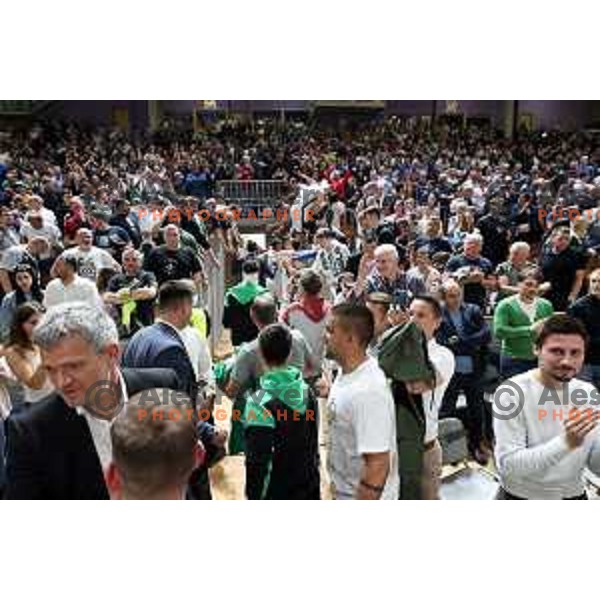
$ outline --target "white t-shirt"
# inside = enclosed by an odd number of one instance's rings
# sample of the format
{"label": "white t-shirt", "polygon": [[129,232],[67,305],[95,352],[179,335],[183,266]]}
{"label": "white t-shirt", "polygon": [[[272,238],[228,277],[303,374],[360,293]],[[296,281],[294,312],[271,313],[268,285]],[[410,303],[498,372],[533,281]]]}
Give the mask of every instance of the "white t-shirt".
{"label": "white t-shirt", "polygon": [[329,441],[328,468],[337,499],[352,499],[359,485],[363,454],[390,452],[390,470],[381,499],[397,500],[399,495],[399,483],[394,403],[391,391],[385,376],[374,358],[369,357],[357,368],[349,374],[340,373],[333,384],[328,399]]}
{"label": "white t-shirt", "polygon": [[46,308],[67,302],[74,302],[79,301],[88,303],[94,305],[103,306],[102,301],[95,284],[88,280],[76,275],[74,279],[69,285],[65,286],[61,279],[55,278],[48,283],[45,293],[43,303]]}
{"label": "white t-shirt", "polygon": [[438,420],[439,412],[444,394],[453,375],[455,367],[455,359],[453,353],[447,348],[437,343],[435,339],[428,341],[428,355],[436,371],[436,375],[441,382],[434,389],[423,394],[422,398],[426,422],[426,429],[424,438],[424,442],[427,443],[434,440],[438,434]]}
{"label": "white t-shirt", "polygon": [[78,275],[95,282],[98,275],[101,270],[107,268],[114,268],[115,262],[111,256],[106,250],[93,246],[87,252],[77,248],[67,250],[64,254],[75,257],[78,265]]}
{"label": "white t-shirt", "polygon": [[[54,213],[49,209],[42,207],[38,212],[42,217],[44,224],[52,225],[57,227],[56,217]],[[33,211],[28,211],[25,216],[27,220],[29,216]]]}
{"label": "white t-shirt", "polygon": [[[584,490],[582,475],[585,466],[596,474],[600,474],[600,428],[598,427],[587,435],[582,445],[572,450],[567,446],[564,424],[569,410],[576,407],[583,411],[588,407],[595,410],[599,408],[600,395],[594,386],[581,380],[575,379],[568,383],[566,396],[560,389],[558,396],[551,396],[535,375],[536,369],[513,377],[499,386],[493,399],[495,410],[506,416],[501,409],[517,399],[520,390],[524,401],[523,408],[515,417],[504,419],[494,418],[496,464],[504,489],[518,497],[534,499],[559,499],[581,495]],[[582,395],[586,402],[582,404],[572,402],[574,393]]]}
{"label": "white t-shirt", "polygon": [[530,303],[524,302],[517,294],[516,301],[521,309],[527,316],[532,323],[534,322],[537,307],[538,303],[537,298],[532,302],[528,302]]}
{"label": "white t-shirt", "polygon": [[42,237],[46,239],[50,245],[60,242],[61,236],[60,230],[56,226],[49,223],[44,223],[40,229],[33,228],[31,224],[26,223],[22,225],[20,232],[22,238],[27,241],[34,237]]}

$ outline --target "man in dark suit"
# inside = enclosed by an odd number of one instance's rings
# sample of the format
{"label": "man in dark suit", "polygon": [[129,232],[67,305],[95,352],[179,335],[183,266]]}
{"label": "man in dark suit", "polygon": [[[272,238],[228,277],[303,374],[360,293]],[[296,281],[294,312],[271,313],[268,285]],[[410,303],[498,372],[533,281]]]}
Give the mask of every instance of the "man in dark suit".
{"label": "man in dark suit", "polygon": [[487,346],[491,340],[491,333],[480,308],[476,304],[464,303],[463,298],[463,291],[459,283],[454,280],[449,280],[441,287],[444,303],[442,313],[442,322],[436,335],[437,341],[451,350],[455,356],[455,371],[445,392],[440,410],[440,418],[461,416],[456,409],[459,393],[463,392],[466,398],[467,408],[464,423],[468,435],[470,451],[478,462],[486,464],[490,457],[489,449],[482,446],[485,413],[484,408],[483,388],[480,383],[485,367]]}
{"label": "man in dark suit", "polygon": [[7,424],[7,499],[109,499],[103,472],[111,462],[110,424],[131,396],[149,388],[174,388],[178,385],[175,373],[168,369],[119,369],[119,342],[116,326],[108,314],[98,307],[82,303],[65,303],[50,309],[34,332],[34,342],[40,347],[43,364],[56,391],[27,411],[11,417]]}
{"label": "man in dark suit", "polygon": [[[189,325],[193,306],[194,287],[191,282],[180,280],[166,282],[159,288],[158,299],[158,317],[154,324],[139,331],[131,338],[123,357],[123,367],[135,368],[159,367],[172,369],[176,373],[178,381],[176,389],[187,394],[191,399],[194,408],[201,408],[202,397],[198,403],[198,385],[193,367],[179,331]],[[207,459],[209,463],[214,461],[215,454],[221,454],[226,438],[224,432],[218,432],[210,422],[200,421],[198,425],[199,436],[207,451]],[[206,465],[197,471],[201,484],[197,486],[193,485],[193,496],[199,499],[211,499]]]}
{"label": "man in dark suit", "polygon": [[124,367],[137,368],[159,367],[173,369],[177,375],[178,381],[177,389],[186,393],[192,400],[193,405],[197,406],[198,387],[194,370],[189,356],[179,332],[189,325],[193,306],[193,298],[195,290],[191,282],[181,280],[177,281],[169,281],[161,285],[158,294],[158,316],[154,324],[139,331],[131,338],[121,361]]}

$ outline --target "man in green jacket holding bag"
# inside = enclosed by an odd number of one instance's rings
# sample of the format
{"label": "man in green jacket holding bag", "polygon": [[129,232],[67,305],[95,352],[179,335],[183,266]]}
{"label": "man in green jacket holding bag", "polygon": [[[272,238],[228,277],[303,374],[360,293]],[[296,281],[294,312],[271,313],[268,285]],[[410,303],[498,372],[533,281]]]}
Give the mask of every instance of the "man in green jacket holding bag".
{"label": "man in green jacket holding bag", "polygon": [[501,343],[500,369],[502,377],[506,379],[527,371],[537,366],[537,360],[534,354],[534,335],[536,326],[543,320],[552,315],[554,311],[552,304],[548,300],[539,297],[540,274],[536,269],[527,269],[520,274],[518,284],[518,293],[499,302],[494,313],[493,330],[496,337]]}

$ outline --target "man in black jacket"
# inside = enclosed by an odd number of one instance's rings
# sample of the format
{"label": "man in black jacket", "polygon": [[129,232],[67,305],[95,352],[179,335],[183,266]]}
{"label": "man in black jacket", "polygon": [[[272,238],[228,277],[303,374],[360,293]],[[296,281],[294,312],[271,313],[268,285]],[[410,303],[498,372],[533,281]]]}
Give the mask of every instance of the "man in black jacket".
{"label": "man in black jacket", "polygon": [[50,309],[34,332],[34,340],[41,350],[43,364],[56,391],[28,411],[11,417],[7,424],[7,499],[109,499],[103,473],[111,458],[110,425],[130,396],[148,388],[177,388],[177,379],[174,372],[168,369],[119,369],[119,342],[116,327],[112,319],[100,308],[82,303],[66,303]]}
{"label": "man in black jacket", "polygon": [[[197,402],[199,393],[198,382],[188,353],[179,332],[189,325],[192,314],[194,289],[192,282],[180,281],[168,281],[160,287],[158,295],[158,315],[155,323],[138,331],[129,341],[123,357],[123,366],[131,368],[140,368],[159,367],[171,369],[178,375],[176,389],[187,394],[191,399],[194,408],[202,408]],[[211,423],[202,420],[198,425],[200,438],[207,449],[209,463],[221,452],[225,441],[225,434],[216,430]],[[206,467],[200,468],[202,482],[194,496],[200,499],[210,499],[210,492]]]}
{"label": "man in black jacket", "polygon": [[590,339],[587,350],[584,368],[579,377],[585,380],[594,383],[598,388],[600,385],[600,269],[594,269],[589,276],[589,293],[575,302],[568,310],[568,314],[580,320],[584,325],[589,335]]}
{"label": "man in black jacket", "polygon": [[490,328],[485,321],[482,310],[475,304],[464,302],[463,291],[459,283],[449,279],[442,287],[442,294],[444,302],[442,314],[442,323],[436,334],[437,342],[449,348],[454,353],[456,362],[455,371],[446,389],[440,410],[440,418],[460,416],[456,408],[459,395],[462,391],[466,399],[467,409],[463,418],[469,441],[469,448],[475,459],[485,465],[490,457],[489,451],[485,446],[483,438],[484,430],[491,437],[489,413],[484,410],[484,399],[481,379],[485,369],[487,348],[491,340]]}

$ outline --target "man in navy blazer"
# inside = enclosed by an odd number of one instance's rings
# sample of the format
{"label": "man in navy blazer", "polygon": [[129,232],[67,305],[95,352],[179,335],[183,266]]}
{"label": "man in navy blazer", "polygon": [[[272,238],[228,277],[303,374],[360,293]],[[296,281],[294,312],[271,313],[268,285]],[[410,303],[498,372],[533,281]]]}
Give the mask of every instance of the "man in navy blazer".
{"label": "man in navy blazer", "polygon": [[174,369],[178,379],[178,390],[184,392],[191,398],[193,405],[197,407],[198,387],[194,370],[189,355],[178,332],[189,325],[192,312],[194,291],[191,283],[184,281],[169,281],[160,286],[158,297],[158,316],[155,323],[138,331],[130,340],[125,350],[122,361],[123,367],[137,368],[160,367]]}
{"label": "man in navy blazer", "polygon": [[177,380],[174,372],[168,369],[119,369],[119,341],[115,323],[105,311],[98,307],[82,303],[65,303],[50,309],[34,332],[34,342],[40,347],[42,362],[55,391],[28,410],[9,417],[7,424],[6,499],[109,499],[104,473],[111,461],[110,425],[130,396],[155,387],[175,388]]}
{"label": "man in navy blazer", "polygon": [[[130,340],[124,354],[122,363],[124,367],[137,368],[159,367],[172,369],[176,373],[178,381],[177,390],[185,393],[191,398],[194,408],[199,408],[199,391],[194,370],[187,351],[178,332],[189,325],[193,306],[193,298],[195,291],[192,283],[182,280],[165,282],[160,288],[158,294],[158,315],[155,323],[137,332]],[[226,441],[210,422],[200,421],[198,425],[199,437],[207,449],[209,459]],[[210,490],[205,466],[198,470],[201,482],[193,496],[205,499],[210,499]]]}
{"label": "man in navy blazer", "polygon": [[436,335],[437,342],[452,350],[455,356],[455,372],[445,392],[440,410],[440,418],[461,417],[456,408],[459,392],[464,393],[467,404],[466,416],[462,417],[468,435],[470,451],[477,461],[485,464],[489,458],[489,450],[483,443],[483,431],[485,422],[483,391],[480,380],[485,368],[487,347],[491,339],[491,333],[480,307],[463,301],[463,292],[459,283],[454,280],[449,280],[442,287],[443,300],[442,321]]}

